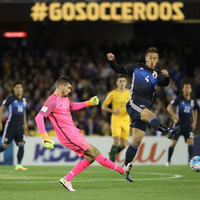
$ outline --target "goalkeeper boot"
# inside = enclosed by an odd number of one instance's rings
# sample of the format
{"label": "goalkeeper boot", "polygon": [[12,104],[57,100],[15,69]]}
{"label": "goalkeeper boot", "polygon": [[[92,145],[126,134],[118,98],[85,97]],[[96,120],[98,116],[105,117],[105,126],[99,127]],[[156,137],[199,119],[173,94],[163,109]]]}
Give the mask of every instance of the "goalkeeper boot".
{"label": "goalkeeper boot", "polygon": [[181,126],[178,126],[174,127],[166,128],[165,134],[166,134],[168,139],[173,139],[176,133],[179,131],[180,127]]}
{"label": "goalkeeper boot", "polygon": [[28,170],[28,169],[24,167],[20,164],[17,164],[15,168],[15,170]]}
{"label": "goalkeeper boot", "polygon": [[61,184],[69,191],[77,191],[73,189],[71,182],[66,180],[64,176],[63,178],[62,178],[59,180],[59,184]]}

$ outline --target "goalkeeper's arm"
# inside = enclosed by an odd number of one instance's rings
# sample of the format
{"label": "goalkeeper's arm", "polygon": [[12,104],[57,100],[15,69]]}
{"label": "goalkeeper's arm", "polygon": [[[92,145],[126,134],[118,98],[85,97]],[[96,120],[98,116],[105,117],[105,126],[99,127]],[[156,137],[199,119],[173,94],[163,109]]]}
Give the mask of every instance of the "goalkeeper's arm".
{"label": "goalkeeper's arm", "polygon": [[40,132],[43,139],[43,143],[45,148],[49,149],[53,149],[54,148],[54,144],[55,144],[48,135],[46,131],[44,122],[44,118],[42,114],[38,113],[38,114],[35,119],[37,126]]}
{"label": "goalkeeper's arm", "polygon": [[92,97],[90,100],[83,102],[77,102],[79,103],[70,102],[70,109],[71,111],[78,110],[79,110],[86,107],[90,106],[97,105],[99,104],[99,100],[97,96]]}

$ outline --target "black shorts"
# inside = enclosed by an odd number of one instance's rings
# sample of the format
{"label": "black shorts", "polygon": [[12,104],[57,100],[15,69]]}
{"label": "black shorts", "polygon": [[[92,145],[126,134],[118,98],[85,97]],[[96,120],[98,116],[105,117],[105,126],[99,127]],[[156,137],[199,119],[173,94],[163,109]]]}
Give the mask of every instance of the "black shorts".
{"label": "black shorts", "polygon": [[13,139],[17,145],[18,142],[24,142],[25,144],[24,137],[25,137],[24,132],[24,128],[21,126],[17,126],[7,125],[9,126],[5,126],[2,139],[2,143],[9,144],[12,142]]}
{"label": "black shorts", "polygon": [[132,124],[130,125],[132,128],[136,128],[141,130],[145,132],[146,132],[146,131],[148,124],[148,123],[143,121],[139,118],[142,118],[140,117],[141,113],[140,110],[142,108],[139,107],[135,109],[130,105],[130,102],[128,102],[126,106],[127,111],[129,115],[132,120]]}
{"label": "black shorts", "polygon": [[180,127],[180,129],[175,135],[173,139],[175,140],[179,140],[178,139],[182,134],[184,137],[186,143],[187,138],[188,139],[194,139],[194,134],[191,128],[187,129],[189,128],[184,127]]}

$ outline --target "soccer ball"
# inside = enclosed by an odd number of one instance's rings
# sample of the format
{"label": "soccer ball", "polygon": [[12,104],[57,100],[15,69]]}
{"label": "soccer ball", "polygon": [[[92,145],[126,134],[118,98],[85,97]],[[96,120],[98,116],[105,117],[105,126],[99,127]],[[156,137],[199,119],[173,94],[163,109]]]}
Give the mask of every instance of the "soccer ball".
{"label": "soccer ball", "polygon": [[191,169],[197,172],[200,172],[200,156],[196,156],[192,158],[190,162],[190,165]]}

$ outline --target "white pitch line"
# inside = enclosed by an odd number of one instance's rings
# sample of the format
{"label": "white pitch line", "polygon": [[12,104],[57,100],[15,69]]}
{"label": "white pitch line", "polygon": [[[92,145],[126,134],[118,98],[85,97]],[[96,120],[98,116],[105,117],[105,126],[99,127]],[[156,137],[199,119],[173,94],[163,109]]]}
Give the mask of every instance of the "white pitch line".
{"label": "white pitch line", "polygon": [[[171,179],[180,178],[184,177],[182,175],[172,174],[156,173],[147,173],[145,174],[161,175],[170,175],[170,177],[154,178],[139,179],[135,179],[133,180],[139,181],[160,180],[164,180]],[[112,179],[98,178],[92,179],[94,178],[88,179],[80,179],[80,178],[73,181],[74,182],[102,182],[107,181],[111,182],[115,181],[119,182],[120,181],[128,181],[124,179]],[[29,181],[31,182],[24,181],[10,182],[4,181],[6,182],[2,181],[4,182],[1,181],[1,183],[6,183],[10,184],[14,183],[19,184],[19,183],[21,184],[25,184],[29,183],[30,184],[41,183],[44,181]],[[47,183],[55,183],[57,182],[58,184],[58,181],[46,181],[45,179],[44,184]],[[3,178],[2,176],[1,178]],[[8,178],[7,176],[6,178]]]}

